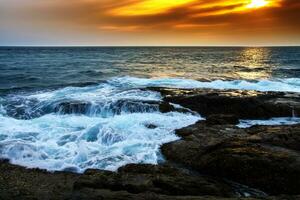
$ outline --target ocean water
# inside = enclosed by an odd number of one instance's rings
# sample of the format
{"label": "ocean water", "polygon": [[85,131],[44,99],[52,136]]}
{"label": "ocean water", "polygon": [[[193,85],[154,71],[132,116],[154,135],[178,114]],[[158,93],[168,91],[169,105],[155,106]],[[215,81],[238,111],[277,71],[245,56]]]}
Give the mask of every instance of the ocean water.
{"label": "ocean water", "polygon": [[[146,89],[150,87],[197,88],[232,89],[268,91],[281,91],[300,92],[300,47],[247,48],[237,47],[231,48],[203,47],[183,48],[169,47],[143,48],[57,47],[46,48],[30,47],[0,47],[0,157],[9,159],[13,163],[29,167],[37,167],[50,170],[65,170],[82,172],[88,168],[115,170],[119,167],[128,163],[147,163],[156,164],[165,160],[158,149],[162,144],[179,139],[173,132],[177,129],[190,125],[202,119],[201,114],[173,112],[161,113],[158,109],[163,97],[158,93]],[[254,125],[290,124],[299,123],[299,118],[290,118],[272,119],[267,121],[251,120],[241,121],[240,127],[244,128]]]}

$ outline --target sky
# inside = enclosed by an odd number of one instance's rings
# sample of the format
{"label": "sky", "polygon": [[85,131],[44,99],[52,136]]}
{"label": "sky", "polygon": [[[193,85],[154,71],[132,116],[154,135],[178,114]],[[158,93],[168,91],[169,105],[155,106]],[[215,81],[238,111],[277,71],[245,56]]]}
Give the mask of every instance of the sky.
{"label": "sky", "polygon": [[0,0],[0,46],[18,45],[91,46],[217,46],[229,46],[300,45],[300,0],[63,0]]}

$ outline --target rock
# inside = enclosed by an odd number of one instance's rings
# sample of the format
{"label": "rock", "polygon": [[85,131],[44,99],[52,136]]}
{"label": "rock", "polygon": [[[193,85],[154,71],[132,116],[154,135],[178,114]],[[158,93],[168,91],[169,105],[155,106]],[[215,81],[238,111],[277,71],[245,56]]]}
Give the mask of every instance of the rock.
{"label": "rock", "polygon": [[[243,199],[238,195],[246,193],[269,200],[293,200],[300,199],[299,193],[300,177],[300,125],[282,126],[256,126],[245,129],[241,129],[235,126],[239,119],[250,119],[291,116],[300,114],[300,94],[294,93],[283,93],[223,90],[195,89],[191,90],[183,89],[151,88],[155,90],[161,92],[165,101],[144,101],[146,102],[122,100],[110,104],[108,109],[114,114],[122,112],[148,112],[153,111],[170,112],[174,111],[183,112],[191,112],[189,109],[207,117],[207,121],[199,121],[194,125],[175,131],[183,139],[166,144],[161,147],[162,152],[167,160],[165,164],[156,165],[140,164],[132,164],[122,167],[116,172],[92,169],[88,170],[83,174],[75,174],[76,168],[71,167],[64,169],[70,172],[49,172],[38,169],[28,169],[10,164],[7,160],[0,160],[0,199],[63,199],[67,200],[98,199],[183,199],[207,200],[214,199],[225,200]],[[92,106],[95,113],[101,107],[101,103],[95,107],[87,102],[61,102],[56,105],[50,105],[36,114],[40,116],[55,108],[57,112],[85,114]],[[64,142],[76,138],[70,135],[63,138]],[[145,124],[146,127],[152,129],[156,128],[156,124]],[[264,197],[264,193],[258,190],[263,191],[276,196]],[[186,107],[187,109],[174,106],[173,103]],[[93,137],[86,140],[93,141]]]}
{"label": "rock", "polygon": [[114,173],[94,170],[93,172],[89,171],[82,176],[76,181],[74,186],[76,190],[84,188],[103,189],[109,189],[115,191],[126,191],[133,194],[146,193],[152,193],[164,195],[181,196],[190,195],[194,196],[207,195],[220,196],[227,197],[234,196],[234,192],[229,185],[205,176],[195,175],[190,175],[172,167],[168,166],[160,166],[140,164],[141,165],[131,164],[119,169],[118,173]]}
{"label": "rock", "polygon": [[300,125],[288,126],[284,126],[262,127],[258,126],[247,129],[240,129],[231,125],[221,125],[209,126],[204,122],[202,122],[177,131],[177,134],[183,138],[183,140],[172,142],[162,146],[162,153],[170,160],[195,169],[200,172],[229,179],[264,191],[270,194],[276,195],[281,194],[299,194],[300,176],[300,161],[299,144],[299,136]]}
{"label": "rock", "polygon": [[174,105],[173,107],[170,103],[164,102],[163,102],[159,104],[159,108],[160,112],[164,113],[171,112],[175,110]]}
{"label": "rock", "polygon": [[298,125],[295,125],[291,126],[255,126],[251,128],[249,128],[247,133],[250,135],[248,139],[252,141],[253,142],[257,141],[261,143],[264,143],[282,147],[300,152],[300,126]]}
{"label": "rock", "polygon": [[156,125],[152,124],[146,124],[145,127],[149,129],[156,129],[158,127]]}
{"label": "rock", "polygon": [[73,114],[86,113],[88,110],[92,105],[92,104],[88,102],[76,101],[72,101],[68,102],[62,102],[57,105],[54,106],[54,112],[58,112],[64,114]]}
{"label": "rock", "polygon": [[[88,188],[84,188],[80,190],[73,193],[72,200],[257,200],[259,199],[251,198],[229,198],[210,196],[171,196],[153,193],[145,193],[135,194],[129,193],[125,191],[117,191],[103,190],[99,190]],[[291,197],[284,199],[287,200],[296,200],[296,196],[295,198]],[[279,200],[281,199],[269,198],[265,200]]]}
{"label": "rock", "polygon": [[0,200],[23,199],[29,200],[36,199],[65,199],[71,195],[72,191],[73,184],[76,179],[78,175],[70,173],[65,172],[51,173],[44,170],[34,169],[27,169],[23,167],[17,166],[11,164],[6,160],[0,162]]}
{"label": "rock", "polygon": [[206,123],[209,125],[219,125],[228,124],[232,124],[234,125],[239,123],[239,120],[236,116],[232,115],[227,115],[219,114],[221,115],[214,114],[213,115],[209,115],[206,119]]}
{"label": "rock", "polygon": [[247,91],[231,90],[222,90],[200,89],[180,89],[158,88],[148,88],[156,91],[161,92],[164,97],[164,100],[168,102],[178,104],[186,108],[193,110],[206,117],[213,114],[233,115],[240,119],[267,119],[273,117],[283,117],[300,116],[300,93],[266,92]]}
{"label": "rock", "polygon": [[231,142],[226,142],[212,150],[207,152],[202,156],[197,164],[197,168],[210,174],[228,178],[250,186],[258,188],[272,195],[285,194],[299,194],[300,176],[300,157],[298,153],[284,149],[272,147],[260,144],[254,144],[243,141],[235,141]]}
{"label": "rock", "polygon": [[101,170],[88,170],[83,174],[76,174],[68,172],[48,172],[44,170],[34,169],[28,169],[10,164],[6,159],[0,162],[0,199],[6,200],[17,199],[42,199],[63,199],[67,200],[80,199],[165,199],[224,199],[224,197],[232,197],[228,199],[236,199],[234,192],[228,183],[210,178],[206,176],[196,175],[191,175],[169,166],[143,165],[145,164],[138,165],[132,164],[120,168],[118,172],[113,172]]}
{"label": "rock", "polygon": [[54,105],[54,112],[58,112],[62,114],[89,114],[116,115],[125,112],[133,113],[136,112],[151,112],[156,111],[160,108],[166,112],[168,112],[173,108],[170,104],[166,102],[150,101],[140,101],[127,99],[125,100],[120,100],[113,102],[100,102],[93,104],[89,102],[79,101],[71,101],[61,102]]}

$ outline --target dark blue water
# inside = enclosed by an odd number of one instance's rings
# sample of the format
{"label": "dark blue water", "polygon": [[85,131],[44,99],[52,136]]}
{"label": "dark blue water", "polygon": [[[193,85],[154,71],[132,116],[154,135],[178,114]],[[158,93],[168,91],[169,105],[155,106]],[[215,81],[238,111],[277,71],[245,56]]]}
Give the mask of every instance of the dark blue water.
{"label": "dark blue water", "polygon": [[3,90],[14,88],[41,88],[57,86],[78,85],[82,85],[99,82],[115,76],[122,76],[126,75],[136,77],[176,77],[200,80],[229,80],[236,79],[251,80],[281,78],[296,78],[300,77],[300,47],[249,48],[237,47],[232,48],[208,47],[179,48],[175,47],[153,48],[107,48],[89,47],[67,48],[68,47],[54,48],[0,47],[0,89]]}

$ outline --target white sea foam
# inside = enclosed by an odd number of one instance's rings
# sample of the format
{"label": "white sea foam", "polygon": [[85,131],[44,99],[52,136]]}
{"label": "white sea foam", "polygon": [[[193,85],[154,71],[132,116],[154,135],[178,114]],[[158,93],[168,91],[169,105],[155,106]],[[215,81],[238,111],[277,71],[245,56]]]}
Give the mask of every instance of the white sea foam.
{"label": "white sea foam", "polygon": [[291,118],[274,118],[266,120],[240,120],[240,124],[238,124],[238,127],[243,128],[248,128],[255,125],[287,125],[300,124],[300,118],[293,117]]}
{"label": "white sea foam", "polygon": [[[33,117],[26,120],[12,118],[4,113],[0,114],[0,153],[1,157],[8,158],[13,163],[29,167],[37,167],[52,170],[70,170],[81,172],[88,168],[93,168],[110,170],[114,170],[123,165],[130,163],[148,163],[155,164],[162,160],[159,149],[162,144],[179,139],[174,132],[175,130],[192,124],[201,119],[200,115],[174,112],[164,113],[160,113],[158,109],[137,109],[130,112],[125,112],[131,109],[132,104],[120,104],[115,105],[115,103],[121,100],[138,102],[151,101],[159,103],[161,100],[161,95],[156,92],[143,90],[136,88],[105,83],[97,86],[79,87],[69,87],[52,91],[42,92],[26,95],[25,94],[12,96],[6,101],[18,102],[16,109],[17,113],[23,106],[30,115],[33,111],[62,102],[88,102],[95,106],[90,109],[99,109],[104,112],[108,112],[118,106],[121,106],[121,112],[113,115],[105,115],[95,112],[94,114],[80,113],[72,114],[52,113],[44,114],[38,117]],[[140,107],[147,107],[147,103],[140,103]]]}
{"label": "white sea foam", "polygon": [[[52,114],[30,120],[17,120],[12,118],[0,116],[0,153],[2,157],[8,158],[14,163],[30,167],[38,167],[50,170],[63,170],[70,167],[75,168],[80,172],[88,168],[97,168],[110,170],[114,170],[123,165],[129,163],[150,163],[155,164],[160,160],[159,148],[161,144],[179,139],[174,133],[174,129],[180,128],[194,123],[200,118],[194,115],[173,112],[164,114],[158,113],[137,113],[120,115],[109,118],[93,117],[73,115],[56,115]],[[154,129],[147,128],[148,124],[156,125]]]}
{"label": "white sea foam", "polygon": [[139,87],[162,87],[185,88],[200,88],[223,89],[232,89],[245,90],[268,91],[281,91],[296,92],[300,92],[300,78],[279,79],[273,80],[248,81],[244,80],[235,80],[231,81],[217,80],[209,82],[203,82],[195,80],[184,79],[172,78],[166,78],[150,79],[130,77],[121,77],[110,80],[110,82],[115,84],[132,86]]}
{"label": "white sea foam", "polygon": [[[0,100],[0,157],[9,158],[11,162],[29,167],[37,167],[52,170],[70,170],[81,172],[88,168],[94,168],[110,170],[115,170],[119,167],[128,163],[149,163],[156,164],[162,159],[159,150],[160,145],[178,139],[173,130],[193,124],[201,118],[198,114],[172,112],[168,113],[160,113],[157,107],[162,98],[159,93],[142,89],[146,87],[202,88],[260,90],[258,91],[287,91],[300,92],[300,79],[264,80],[256,82],[238,81],[223,81],[201,82],[193,80],[177,79],[148,79],[129,77],[122,77],[113,79],[95,86],[79,87],[68,87],[51,91],[42,91],[32,94],[20,94],[10,95]],[[67,113],[55,112],[54,107],[66,102],[85,102],[91,105],[87,113]],[[271,124],[295,123],[295,120],[279,119],[268,121],[241,121],[240,127],[246,127],[258,124]],[[151,109],[146,109],[149,104]],[[121,104],[117,102],[126,102]]]}
{"label": "white sea foam", "polygon": [[0,104],[0,114],[4,115],[5,113],[6,115],[6,111],[3,106],[3,105]]}
{"label": "white sea foam", "polygon": [[150,91],[143,91],[139,89],[135,89],[129,88],[127,89],[121,86],[119,87],[112,84],[101,84],[96,86],[80,87],[68,87],[61,89],[53,91],[45,92],[38,93],[27,96],[27,98],[34,98],[44,102],[49,101],[53,102],[58,101],[65,99],[69,100],[88,101],[92,102],[111,101],[117,99],[145,100],[160,100],[161,96],[159,93]]}

